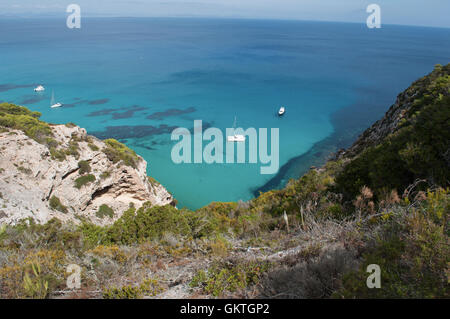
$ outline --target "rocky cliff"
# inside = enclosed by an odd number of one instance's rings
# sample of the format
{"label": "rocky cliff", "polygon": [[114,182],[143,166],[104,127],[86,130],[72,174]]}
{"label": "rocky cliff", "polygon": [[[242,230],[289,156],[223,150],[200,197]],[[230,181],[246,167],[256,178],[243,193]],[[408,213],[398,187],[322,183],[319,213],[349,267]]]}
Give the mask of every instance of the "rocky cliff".
{"label": "rocky cliff", "polygon": [[450,63],[444,66],[437,64],[431,73],[415,82],[397,97],[396,102],[387,112],[383,118],[366,130],[348,150],[340,152],[337,157],[347,164],[335,179],[335,191],[344,195],[345,200],[350,201],[357,197],[363,187],[368,187],[374,192],[374,196],[384,197],[386,190],[395,190],[399,192],[409,191],[409,187],[424,191],[432,187],[447,187],[450,180],[450,132],[449,128],[450,118]]}
{"label": "rocky cliff", "polygon": [[[139,207],[146,202],[150,202],[154,205],[165,205],[174,202],[171,194],[162,186],[153,179],[147,177],[146,161],[116,141],[106,143],[94,137],[87,135],[85,129],[72,125],[51,125],[38,121],[49,127],[45,144],[26,130],[17,129],[12,125],[0,125],[0,193],[0,223],[15,223],[23,218],[32,217],[36,222],[43,223],[54,217],[64,221],[71,220],[77,222],[84,218],[101,225],[113,222],[131,205]],[[127,157],[120,158],[120,152],[114,153],[116,145],[132,152],[134,157],[131,163]]]}
{"label": "rocky cliff", "polygon": [[411,123],[418,114],[427,100],[437,99],[441,99],[449,94],[447,82],[450,70],[450,64],[444,66],[436,65],[434,71],[428,75],[421,78],[416,81],[408,88],[397,96],[395,103],[389,109],[384,116],[361,134],[361,135],[350,148],[346,150],[342,150],[338,153],[338,157],[342,157],[350,158],[355,156],[362,152],[366,148],[380,144],[387,136],[394,133],[400,128]]}

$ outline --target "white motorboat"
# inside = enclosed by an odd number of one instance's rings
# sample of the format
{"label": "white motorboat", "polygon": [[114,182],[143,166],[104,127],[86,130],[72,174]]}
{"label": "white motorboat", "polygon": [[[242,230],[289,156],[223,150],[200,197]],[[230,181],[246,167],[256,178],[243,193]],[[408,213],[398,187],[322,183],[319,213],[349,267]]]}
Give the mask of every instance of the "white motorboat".
{"label": "white motorboat", "polygon": [[35,89],[34,87],[34,91],[37,92],[41,92],[45,90],[44,86],[40,85],[38,85]]}
{"label": "white motorboat", "polygon": [[283,106],[279,109],[278,114],[280,116],[284,115],[285,111],[285,107]]}
{"label": "white motorboat", "polygon": [[52,90],[52,96],[50,106],[52,108],[57,108],[62,106],[62,104],[58,102],[55,102],[54,96],[54,92]]}
{"label": "white motorboat", "polygon": [[236,134],[232,136],[227,136],[227,141],[230,142],[245,142],[245,137],[244,135]]}
{"label": "white motorboat", "polygon": [[[227,141],[230,142],[245,142],[245,136],[240,134],[235,134],[233,135],[227,136]],[[236,129],[236,116],[234,122],[233,126],[234,132]]]}

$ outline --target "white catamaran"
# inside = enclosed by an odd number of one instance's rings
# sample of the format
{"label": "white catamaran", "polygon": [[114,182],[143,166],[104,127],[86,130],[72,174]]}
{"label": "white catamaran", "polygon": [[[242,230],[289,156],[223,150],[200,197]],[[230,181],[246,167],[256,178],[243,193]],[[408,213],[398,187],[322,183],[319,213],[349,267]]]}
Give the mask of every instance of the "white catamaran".
{"label": "white catamaran", "polygon": [[[240,134],[235,134],[231,136],[227,136],[227,141],[230,142],[245,142],[245,136]],[[235,116],[233,127],[234,131],[236,130],[236,118]]]}
{"label": "white catamaran", "polygon": [[52,96],[50,106],[52,108],[57,108],[62,106],[62,104],[58,102],[55,103],[54,93],[52,90]]}

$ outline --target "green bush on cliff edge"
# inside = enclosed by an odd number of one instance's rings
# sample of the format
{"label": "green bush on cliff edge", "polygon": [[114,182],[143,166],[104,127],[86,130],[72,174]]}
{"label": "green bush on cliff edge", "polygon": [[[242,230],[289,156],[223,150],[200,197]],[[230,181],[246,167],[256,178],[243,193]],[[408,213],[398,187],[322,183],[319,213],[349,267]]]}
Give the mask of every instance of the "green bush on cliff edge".
{"label": "green bush on cliff edge", "polygon": [[107,146],[103,150],[107,157],[114,163],[121,161],[123,161],[125,165],[130,166],[136,168],[139,161],[138,155],[132,150],[123,144],[114,139],[108,139],[103,141]]}
{"label": "green bush on cliff edge", "polygon": [[49,137],[53,136],[50,126],[46,123],[39,120],[41,113],[37,112],[33,112],[24,107],[8,103],[0,103],[0,127],[4,127],[23,131],[29,137],[42,144],[46,144],[47,141],[50,141]]}

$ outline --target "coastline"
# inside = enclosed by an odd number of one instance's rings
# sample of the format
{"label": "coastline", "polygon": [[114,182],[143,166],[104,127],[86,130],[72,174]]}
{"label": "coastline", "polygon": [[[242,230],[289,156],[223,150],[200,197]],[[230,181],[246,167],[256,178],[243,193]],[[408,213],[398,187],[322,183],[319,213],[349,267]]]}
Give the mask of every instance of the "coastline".
{"label": "coastline", "polygon": [[[271,190],[284,188],[290,179],[297,179],[307,172],[311,167],[315,166],[319,167],[325,164],[338,150],[350,147],[352,144],[364,130],[368,128],[373,121],[373,118],[379,118],[390,107],[391,103],[381,102],[374,103],[370,101],[364,100],[364,95],[353,104],[331,113],[330,120],[334,130],[330,135],[314,144],[309,150],[302,154],[292,158],[279,168],[279,172],[265,184],[259,187],[251,189],[254,197],[258,197],[261,192],[266,192]],[[362,104],[365,110],[369,109],[373,112],[360,112]]]}

